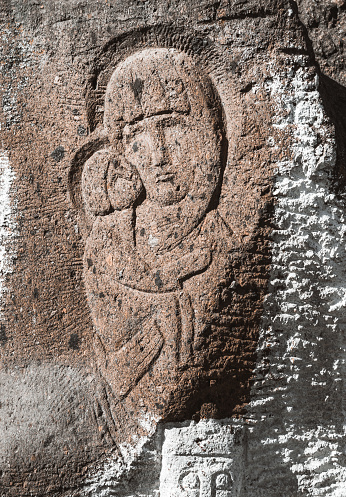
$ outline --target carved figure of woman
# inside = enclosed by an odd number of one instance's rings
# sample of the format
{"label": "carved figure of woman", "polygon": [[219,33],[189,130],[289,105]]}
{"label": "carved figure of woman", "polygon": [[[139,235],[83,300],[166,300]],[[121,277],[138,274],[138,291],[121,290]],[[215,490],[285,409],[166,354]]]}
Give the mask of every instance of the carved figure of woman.
{"label": "carved figure of woman", "polygon": [[198,344],[203,328],[210,318],[211,296],[221,278],[225,277],[225,259],[231,232],[215,208],[222,172],[221,153],[222,131],[221,109],[208,78],[200,74],[187,56],[172,49],[145,49],[129,57],[116,68],[108,85],[105,100],[104,129],[110,145],[95,153],[84,165],[82,183],[84,205],[91,229],[86,242],[84,261],[84,274],[89,303],[96,329],[99,370],[119,402],[136,389],[136,402],[160,416],[169,402],[171,392],[179,382],[182,371],[199,367]]}

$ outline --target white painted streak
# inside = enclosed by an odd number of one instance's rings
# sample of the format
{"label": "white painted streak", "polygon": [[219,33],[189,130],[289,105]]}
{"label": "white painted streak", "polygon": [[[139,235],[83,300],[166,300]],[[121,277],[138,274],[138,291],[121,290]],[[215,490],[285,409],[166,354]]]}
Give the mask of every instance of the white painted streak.
{"label": "white painted streak", "polygon": [[15,174],[11,167],[8,155],[5,151],[0,151],[0,318],[1,316],[1,300],[6,289],[5,286],[5,279],[7,274],[12,272],[13,268],[13,259],[15,255],[14,246],[10,243],[15,236],[16,230],[16,223],[14,219],[15,215],[15,206],[11,200],[10,193]]}

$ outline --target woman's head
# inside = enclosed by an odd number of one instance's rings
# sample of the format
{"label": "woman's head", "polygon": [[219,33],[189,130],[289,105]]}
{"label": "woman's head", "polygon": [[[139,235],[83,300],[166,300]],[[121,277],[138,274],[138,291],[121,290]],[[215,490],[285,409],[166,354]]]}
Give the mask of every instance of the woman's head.
{"label": "woman's head", "polygon": [[199,72],[188,56],[173,49],[154,48],[141,51],[127,58],[115,69],[108,85],[105,100],[104,126],[112,144],[119,148],[127,161],[139,172],[149,200],[163,206],[181,202],[188,194],[204,213],[219,181],[221,170],[221,141],[222,129],[220,104],[215,96],[210,79]]}

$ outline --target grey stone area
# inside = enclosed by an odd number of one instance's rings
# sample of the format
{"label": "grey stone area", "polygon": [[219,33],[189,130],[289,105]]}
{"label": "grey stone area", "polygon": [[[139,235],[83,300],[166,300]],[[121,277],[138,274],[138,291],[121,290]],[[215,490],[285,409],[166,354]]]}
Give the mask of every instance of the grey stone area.
{"label": "grey stone area", "polygon": [[[0,173],[0,496],[108,497],[292,497],[315,496],[342,497],[346,496],[345,411],[345,340],[346,300],[344,114],[344,1],[223,0],[219,1],[43,1],[1,1],[1,35],[0,72],[2,95]],[[210,50],[210,78],[220,96],[226,121],[241,115],[234,128],[238,181],[233,181],[233,229],[244,246],[255,224],[265,231],[270,259],[268,274],[261,279],[266,292],[256,294],[241,269],[221,295],[252,293],[241,309],[244,314],[261,300],[259,325],[253,333],[254,353],[235,348],[249,365],[251,379],[236,390],[228,375],[215,395],[217,380],[207,376],[209,390],[196,409],[183,405],[183,388],[167,411],[160,411],[162,399],[136,370],[118,377],[103,358],[104,348],[95,346],[98,311],[92,308],[89,288],[98,284],[83,278],[84,228],[70,200],[69,173],[75,157],[93,140],[103,140],[93,133],[104,126],[103,115],[107,83],[96,88],[95,106],[87,106],[91,74],[108,81],[118,62],[117,54],[131,52],[131,36],[164,25],[191,38],[184,49],[194,59],[193,38],[208,40],[218,55]],[[98,214],[92,183],[94,176],[106,183],[107,178],[89,155],[84,173],[84,201]],[[247,251],[240,263],[261,280],[259,248]],[[131,385],[133,396],[114,400],[109,384]],[[239,398],[228,417],[214,406],[227,398]],[[151,334],[155,324],[148,323],[144,336]],[[229,81],[235,81],[236,95],[233,99]],[[236,203],[238,197],[245,198],[243,211]],[[134,196],[141,189],[135,176]],[[161,361],[172,369],[169,356]],[[116,206],[120,196],[114,194],[111,200]],[[110,209],[107,198],[101,208]],[[122,422],[114,424],[115,413]],[[112,53],[112,39],[118,43]],[[84,271],[90,270],[86,257]],[[101,329],[107,340],[107,327]]]}

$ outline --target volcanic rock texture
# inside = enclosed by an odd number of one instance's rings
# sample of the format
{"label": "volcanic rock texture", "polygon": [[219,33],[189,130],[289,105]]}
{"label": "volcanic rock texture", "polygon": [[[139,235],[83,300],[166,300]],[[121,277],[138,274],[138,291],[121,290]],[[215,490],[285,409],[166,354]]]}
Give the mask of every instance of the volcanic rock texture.
{"label": "volcanic rock texture", "polygon": [[256,497],[345,496],[344,381],[346,306],[345,200],[346,164],[346,87],[344,40],[346,3],[341,0],[199,0],[45,0],[1,0],[0,20],[1,140],[0,163],[0,496],[126,497]]}

